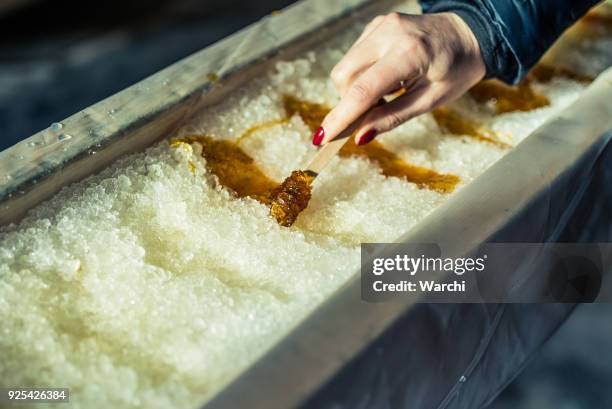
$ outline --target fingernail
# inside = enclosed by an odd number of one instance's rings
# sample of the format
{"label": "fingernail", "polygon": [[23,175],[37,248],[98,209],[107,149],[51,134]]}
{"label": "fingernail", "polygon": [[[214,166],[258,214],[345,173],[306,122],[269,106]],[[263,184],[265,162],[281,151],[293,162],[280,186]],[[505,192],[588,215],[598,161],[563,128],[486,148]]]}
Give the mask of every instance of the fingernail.
{"label": "fingernail", "polygon": [[325,135],[325,131],[324,131],[323,127],[319,127],[315,132],[313,136],[313,144],[317,146],[320,145]]}
{"label": "fingernail", "polygon": [[370,129],[362,135],[357,143],[357,145],[362,145],[366,144],[370,142],[375,138],[377,134],[377,130],[375,129]]}

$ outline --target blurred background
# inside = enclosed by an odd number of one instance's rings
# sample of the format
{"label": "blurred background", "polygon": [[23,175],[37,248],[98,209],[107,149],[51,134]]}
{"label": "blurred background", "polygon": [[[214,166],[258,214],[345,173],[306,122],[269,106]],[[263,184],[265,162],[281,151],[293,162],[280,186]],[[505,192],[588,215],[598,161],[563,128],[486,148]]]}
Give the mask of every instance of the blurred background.
{"label": "blurred background", "polygon": [[109,96],[276,10],[291,4],[291,0],[242,1],[238,0],[209,1],[189,0],[110,0],[94,2],[69,0],[0,0],[0,151],[100,100]]}
{"label": "blurred background", "polygon": [[[291,0],[240,1],[152,0],[146,2],[130,0],[95,2],[67,0],[0,0],[0,151],[42,129],[144,78],[274,11],[291,4]],[[598,409],[612,408],[612,305],[582,305],[492,405],[490,409]]]}

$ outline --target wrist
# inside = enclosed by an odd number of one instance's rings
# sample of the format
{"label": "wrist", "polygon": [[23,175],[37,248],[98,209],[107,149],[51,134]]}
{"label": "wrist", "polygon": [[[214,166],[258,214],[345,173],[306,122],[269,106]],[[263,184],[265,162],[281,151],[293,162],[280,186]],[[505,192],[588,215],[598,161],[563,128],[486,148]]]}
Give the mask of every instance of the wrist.
{"label": "wrist", "polygon": [[474,83],[478,82],[485,77],[487,71],[481,48],[478,40],[475,34],[467,23],[459,14],[452,12],[440,13],[448,19],[449,23],[453,28],[457,42],[454,48],[455,56],[455,66],[460,67],[472,78]]}

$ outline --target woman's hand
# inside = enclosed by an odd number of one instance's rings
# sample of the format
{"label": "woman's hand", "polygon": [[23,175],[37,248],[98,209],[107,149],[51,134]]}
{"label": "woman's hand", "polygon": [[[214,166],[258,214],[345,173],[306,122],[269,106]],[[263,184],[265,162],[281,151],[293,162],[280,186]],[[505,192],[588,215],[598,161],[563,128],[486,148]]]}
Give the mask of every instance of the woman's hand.
{"label": "woman's hand", "polygon": [[341,101],[325,118],[321,126],[313,136],[313,144],[319,145],[330,141],[382,98],[403,86],[408,91],[392,101],[374,109],[364,118],[355,135],[355,142],[360,145],[370,142],[376,135],[389,130],[418,115],[429,111],[439,105],[458,97],[484,77],[485,68],[477,40],[465,22],[455,14],[449,13],[422,15],[391,14],[377,17],[367,25],[360,37],[332,71],[331,78],[341,97]]}

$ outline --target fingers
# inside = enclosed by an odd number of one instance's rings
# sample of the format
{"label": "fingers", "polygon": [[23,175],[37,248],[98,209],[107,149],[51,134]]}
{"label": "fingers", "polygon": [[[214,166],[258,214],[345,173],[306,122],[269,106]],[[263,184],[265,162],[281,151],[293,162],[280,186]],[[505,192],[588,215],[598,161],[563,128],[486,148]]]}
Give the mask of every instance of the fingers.
{"label": "fingers", "polygon": [[340,101],[330,112],[325,118],[321,126],[323,130],[324,135],[317,140],[313,137],[313,143],[318,144],[315,142],[327,143],[361,116],[365,112],[377,103],[379,99],[397,88],[402,78],[402,73],[393,66],[389,65],[384,62],[378,62],[368,69],[353,82]]}
{"label": "fingers", "polygon": [[371,66],[378,58],[377,53],[372,51],[377,49],[369,45],[367,39],[381,24],[384,19],[384,16],[378,16],[371,21],[365,28],[359,37],[347,52],[343,58],[333,68],[330,76],[336,89],[341,96],[345,94],[349,86],[354,80],[359,75]]}
{"label": "fingers", "polygon": [[341,96],[345,95],[348,90],[351,83],[360,75],[368,69],[378,60],[379,56],[376,52],[373,52],[367,41],[363,41],[358,44],[355,44],[345,55],[342,59],[332,70],[330,76],[335,88]]}
{"label": "fingers", "polygon": [[[389,130],[408,120],[460,95],[484,76],[485,70],[477,42],[469,28],[459,17],[446,13],[415,16],[396,13],[391,13],[372,21],[349,51],[332,72],[332,79],[341,96],[340,102],[324,119],[322,124],[313,137],[313,143],[317,145],[329,142],[350,125],[359,121],[359,127],[356,133],[356,142],[360,144],[367,143],[378,134]],[[400,84],[407,92],[381,107],[373,107],[379,99],[398,88]]]}
{"label": "fingers", "polygon": [[371,22],[366,25],[363,31],[359,37],[355,42],[354,46],[360,43],[363,39],[367,38],[370,34],[378,28],[383,21],[384,20],[384,16],[376,16]]}
{"label": "fingers", "polygon": [[396,127],[414,117],[429,111],[436,106],[442,103],[442,97],[445,93],[440,85],[427,82],[415,85],[404,94],[392,101],[382,106],[372,109],[363,120],[355,135],[355,144],[360,145],[367,144],[380,134]]}

